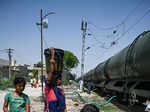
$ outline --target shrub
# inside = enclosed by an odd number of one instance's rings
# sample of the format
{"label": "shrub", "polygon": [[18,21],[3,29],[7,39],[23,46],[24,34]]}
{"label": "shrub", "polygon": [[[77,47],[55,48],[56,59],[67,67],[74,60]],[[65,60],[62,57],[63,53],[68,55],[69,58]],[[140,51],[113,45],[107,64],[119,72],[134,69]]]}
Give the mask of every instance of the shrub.
{"label": "shrub", "polygon": [[9,79],[11,80],[5,79],[1,76],[0,77],[0,90],[4,90],[8,88],[12,88],[13,86],[13,78]]}

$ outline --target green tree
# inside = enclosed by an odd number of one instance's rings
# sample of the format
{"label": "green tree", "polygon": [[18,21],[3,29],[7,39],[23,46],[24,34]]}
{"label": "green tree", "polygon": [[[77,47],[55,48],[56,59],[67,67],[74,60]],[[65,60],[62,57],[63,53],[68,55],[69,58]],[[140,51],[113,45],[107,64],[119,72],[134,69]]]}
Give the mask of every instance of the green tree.
{"label": "green tree", "polygon": [[31,71],[33,75],[36,76],[38,75],[38,70],[32,69],[33,70],[28,70],[28,75]]}
{"label": "green tree", "polygon": [[79,60],[78,59],[72,52],[68,51],[64,51],[64,61],[65,69],[69,71],[73,68],[77,67],[79,63]]}
{"label": "green tree", "polygon": [[[64,54],[64,68],[68,71],[69,71],[74,68],[78,66],[79,62],[78,58],[72,53],[73,52],[67,51],[65,49]],[[35,67],[41,67],[42,65],[40,60],[37,64],[34,64]]]}
{"label": "green tree", "polygon": [[41,67],[42,65],[41,61],[40,61],[36,64],[33,65],[36,67]]}

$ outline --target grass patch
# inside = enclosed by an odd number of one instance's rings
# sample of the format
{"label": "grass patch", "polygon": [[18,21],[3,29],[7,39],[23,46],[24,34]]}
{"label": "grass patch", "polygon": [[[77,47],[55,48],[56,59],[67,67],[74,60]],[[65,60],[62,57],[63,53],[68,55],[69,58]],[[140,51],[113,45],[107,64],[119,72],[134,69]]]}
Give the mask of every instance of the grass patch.
{"label": "grass patch", "polygon": [[[100,112],[102,111],[103,112],[120,112],[120,109],[117,107],[111,104],[111,102],[103,106],[99,106],[99,108]],[[96,95],[96,96],[91,97],[88,101],[91,102],[95,102],[97,104],[103,104],[107,101],[105,99],[100,97]]]}
{"label": "grass patch", "polygon": [[108,112],[116,112],[120,110],[116,107],[110,106],[105,106],[103,107],[99,107],[100,111],[102,110]]}

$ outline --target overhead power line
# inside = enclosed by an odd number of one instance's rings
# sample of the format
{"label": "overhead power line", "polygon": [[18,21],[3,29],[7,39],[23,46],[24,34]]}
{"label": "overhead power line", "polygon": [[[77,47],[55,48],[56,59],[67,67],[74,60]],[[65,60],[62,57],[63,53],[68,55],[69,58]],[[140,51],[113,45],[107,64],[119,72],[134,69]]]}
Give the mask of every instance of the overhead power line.
{"label": "overhead power line", "polygon": [[141,3],[142,4],[144,0],[140,0],[136,6],[136,7],[132,9],[129,13],[124,19],[121,23],[125,23],[129,17],[133,14],[134,10],[135,12],[136,10],[140,5],[141,7]]}
{"label": "overhead power line", "polygon": [[132,14],[133,16],[133,12],[135,12],[140,5],[141,7],[141,3],[142,4],[144,0],[140,0],[135,7],[135,8],[132,9],[129,13],[123,20],[124,21],[122,21],[118,24],[114,26],[105,28],[101,27],[99,27],[91,22],[92,21],[88,21],[88,24],[90,24],[94,26],[96,28],[100,30],[111,30],[119,27],[123,25],[124,23],[125,25],[125,23]]}
{"label": "overhead power line", "polygon": [[119,37],[114,41],[118,41],[120,39],[133,28],[136,26],[134,25],[137,25],[149,12],[150,14],[150,9],[148,9],[144,14],[143,16],[142,16],[132,25]]}

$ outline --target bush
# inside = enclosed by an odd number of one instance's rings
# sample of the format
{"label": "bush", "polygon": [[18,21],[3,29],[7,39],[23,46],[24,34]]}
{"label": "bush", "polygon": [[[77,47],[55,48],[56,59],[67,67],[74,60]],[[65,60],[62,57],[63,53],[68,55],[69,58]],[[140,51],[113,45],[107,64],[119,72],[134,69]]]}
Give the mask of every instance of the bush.
{"label": "bush", "polygon": [[0,78],[0,90],[4,90],[8,88],[12,88],[13,86],[13,78],[9,79],[11,80],[4,79],[1,75]]}

